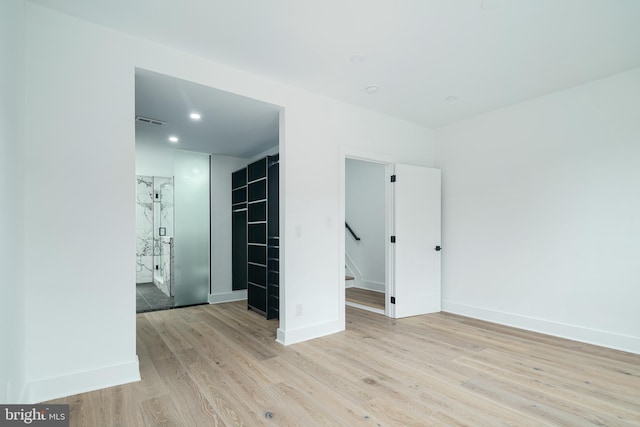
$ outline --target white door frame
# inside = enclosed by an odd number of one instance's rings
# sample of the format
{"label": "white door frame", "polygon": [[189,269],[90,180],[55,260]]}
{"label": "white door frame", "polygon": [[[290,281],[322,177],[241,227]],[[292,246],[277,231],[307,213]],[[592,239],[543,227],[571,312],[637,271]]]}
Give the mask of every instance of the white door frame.
{"label": "white door frame", "polygon": [[394,228],[393,191],[390,181],[390,176],[394,174],[395,163],[399,163],[397,159],[390,156],[378,153],[344,147],[341,149],[340,178],[339,219],[339,250],[340,268],[339,276],[341,281],[339,301],[343,320],[345,316],[345,291],[346,287],[344,270],[345,256],[345,246],[346,232],[344,228],[346,203],[345,197],[346,191],[346,159],[352,159],[385,165],[385,234],[386,238],[385,251],[385,316],[395,318],[395,305],[390,304],[389,296],[394,295],[394,266],[393,252],[389,238],[393,233]]}

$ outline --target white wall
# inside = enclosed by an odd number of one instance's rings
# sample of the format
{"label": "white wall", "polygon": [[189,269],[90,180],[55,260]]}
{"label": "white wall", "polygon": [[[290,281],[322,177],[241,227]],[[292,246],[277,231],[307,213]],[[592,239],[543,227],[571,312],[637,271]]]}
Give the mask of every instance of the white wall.
{"label": "white wall", "polygon": [[444,310],[570,338],[640,353],[640,261],[640,96],[640,69],[632,71],[502,109],[437,130],[437,165],[443,172],[443,231],[442,274]]}
{"label": "white wall", "polygon": [[119,56],[133,53],[123,42],[66,17],[27,3],[26,100],[26,131],[25,158],[26,298],[28,302],[26,321],[28,401],[40,401],[139,379],[135,334],[135,188],[134,137],[134,71],[132,67],[110,60],[111,55]]}
{"label": "white wall", "polygon": [[174,147],[167,145],[160,145],[144,141],[136,140],[135,147],[135,165],[136,175],[170,177],[174,177]]}
{"label": "white wall", "polygon": [[[344,201],[342,191],[344,187],[344,151],[355,152],[360,150],[370,153],[388,153],[388,157],[400,162],[431,166],[433,159],[432,131],[422,127],[324,98],[305,96],[286,106],[284,121],[285,135],[280,137],[281,181],[281,193],[285,205],[281,212],[281,231],[284,235],[284,259],[281,265],[285,281],[283,291],[286,308],[281,313],[280,342],[291,343],[344,329]],[[302,316],[296,316],[297,309],[302,311]]]}
{"label": "white wall", "polygon": [[246,299],[246,290],[232,291],[232,257],[231,253],[232,235],[231,208],[231,173],[249,164],[247,159],[226,156],[214,155],[211,158],[211,257],[211,277],[212,291],[209,301],[214,303]]}
{"label": "white wall", "polygon": [[353,263],[350,267],[355,276],[355,286],[385,292],[385,246],[386,242],[385,233],[385,165],[379,163],[367,162],[347,158],[345,168],[345,220],[362,240],[356,241],[347,231],[345,241],[345,248],[348,264]]}
{"label": "white wall", "polygon": [[0,393],[0,403],[11,403],[19,401],[25,385],[25,299],[23,266],[24,258],[24,215],[23,198],[24,184],[23,135],[24,81],[24,35],[25,13],[23,0],[9,0],[0,2],[0,73],[0,198],[2,205],[0,212],[0,271],[2,275],[0,282]]}
{"label": "white wall", "polygon": [[[27,315],[26,328],[28,400],[39,401],[137,379],[135,327],[135,223],[134,74],[136,66],[282,106],[280,144],[282,276],[279,341],[288,344],[344,329],[344,239],[342,185],[344,152],[366,151],[399,162],[433,167],[433,131],[403,121],[355,107],[72,18],[32,4],[27,4],[26,117],[30,118],[25,137],[25,255]],[[573,336],[596,334],[601,343],[638,351],[638,268],[631,258],[639,251],[637,190],[638,129],[633,116],[638,110],[638,71],[522,104],[439,130],[439,165],[444,173],[443,275],[445,308],[520,324],[561,329],[565,323]],[[4,189],[12,200],[20,200],[16,189]],[[100,242],[100,256],[95,256],[93,242]],[[12,269],[19,281],[20,269]],[[19,236],[8,241],[20,244]]]}
{"label": "white wall", "polygon": [[[282,309],[278,339],[286,344],[344,330],[344,261],[340,256],[340,191],[341,149],[346,146],[389,154],[401,160],[430,166],[433,162],[432,132],[424,128],[326,98],[110,30],[27,3],[27,113],[30,121],[39,123],[27,131],[27,185],[26,192],[27,296],[30,303],[27,325],[28,373],[33,400],[40,400],[135,379],[135,288],[134,252],[135,248],[134,73],[136,66],[282,106],[285,110],[281,122],[281,224],[283,260]],[[89,244],[100,241],[100,257],[96,257]],[[295,316],[297,305],[303,308],[302,316]],[[303,230],[300,237],[294,236],[296,226]],[[41,336],[44,328],[57,334]]]}

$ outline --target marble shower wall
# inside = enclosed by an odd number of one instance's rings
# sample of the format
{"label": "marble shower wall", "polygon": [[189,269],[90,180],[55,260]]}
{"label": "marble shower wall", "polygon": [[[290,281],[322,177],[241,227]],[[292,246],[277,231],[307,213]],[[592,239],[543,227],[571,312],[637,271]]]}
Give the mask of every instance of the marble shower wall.
{"label": "marble shower wall", "polygon": [[161,251],[159,259],[159,270],[156,270],[156,273],[154,277],[154,284],[168,296],[172,296],[173,294],[172,284],[174,283],[174,267],[173,269],[174,260],[173,237],[160,237],[160,247]]}
{"label": "marble shower wall", "polygon": [[149,283],[153,281],[153,206],[154,190],[153,177],[147,176],[136,176],[137,184],[136,193],[137,197],[136,216],[136,283]]}
{"label": "marble shower wall", "polygon": [[172,281],[171,257],[174,227],[174,209],[173,178],[144,176],[137,176],[137,239],[136,262],[137,266],[136,283],[148,283],[152,282],[167,295],[172,295],[171,287]]}
{"label": "marble shower wall", "polygon": [[160,237],[173,237],[173,226],[174,222],[173,215],[174,209],[173,178],[158,177],[154,177],[154,181],[153,185],[154,193],[153,219],[155,226],[153,230],[154,255],[160,256],[162,250]]}

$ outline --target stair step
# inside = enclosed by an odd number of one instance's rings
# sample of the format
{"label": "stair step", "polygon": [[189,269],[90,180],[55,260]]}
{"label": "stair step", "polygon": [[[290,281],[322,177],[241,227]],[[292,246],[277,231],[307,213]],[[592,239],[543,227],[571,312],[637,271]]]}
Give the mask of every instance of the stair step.
{"label": "stair step", "polygon": [[352,276],[345,276],[345,280],[353,280],[356,279]]}

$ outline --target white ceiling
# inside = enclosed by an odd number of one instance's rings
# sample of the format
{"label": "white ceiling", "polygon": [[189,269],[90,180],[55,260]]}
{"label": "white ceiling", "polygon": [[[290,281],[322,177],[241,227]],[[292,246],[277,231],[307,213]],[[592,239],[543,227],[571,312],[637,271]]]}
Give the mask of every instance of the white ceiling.
{"label": "white ceiling", "polygon": [[[279,107],[259,101],[153,72],[137,69],[135,77],[136,115],[167,122],[159,125],[136,121],[136,142],[145,144],[170,144],[167,137],[174,135],[180,139],[175,148],[199,152],[212,153],[244,158],[251,158],[279,144]],[[201,115],[201,120],[192,120],[189,115],[195,111]]]}
{"label": "white ceiling", "polygon": [[[137,36],[148,39],[283,82],[434,128],[504,106],[634,68],[640,67],[640,0],[251,0],[30,0],[36,3]],[[380,86],[376,94],[368,94],[364,89],[370,85]],[[365,60],[357,64],[349,60],[354,55],[362,55]],[[457,101],[446,101],[451,96],[457,97]]]}

